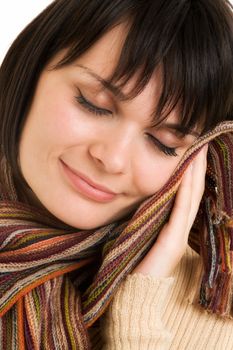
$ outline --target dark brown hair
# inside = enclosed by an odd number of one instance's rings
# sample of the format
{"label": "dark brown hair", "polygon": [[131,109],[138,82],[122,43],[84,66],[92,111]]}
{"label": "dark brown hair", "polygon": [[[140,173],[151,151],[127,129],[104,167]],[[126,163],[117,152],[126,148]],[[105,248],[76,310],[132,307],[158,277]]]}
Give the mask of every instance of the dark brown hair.
{"label": "dark brown hair", "polygon": [[155,124],[165,117],[179,102],[181,124],[189,129],[200,123],[203,125],[203,132],[207,131],[223,120],[233,120],[233,20],[231,3],[225,0],[110,0],[56,0],[32,21],[20,34],[13,43],[6,55],[0,70],[0,108],[1,122],[0,126],[1,148],[1,155],[11,167],[15,180],[22,180],[17,162],[18,142],[35,90],[38,79],[46,64],[61,50],[65,48],[69,49],[66,56],[55,69],[71,63],[87,50],[103,35],[114,26],[126,21],[130,24],[117,66],[109,80],[119,83],[121,87],[137,73],[139,78],[129,96],[131,98],[140,92],[146,86],[159,64],[163,68],[163,88],[155,113]]}

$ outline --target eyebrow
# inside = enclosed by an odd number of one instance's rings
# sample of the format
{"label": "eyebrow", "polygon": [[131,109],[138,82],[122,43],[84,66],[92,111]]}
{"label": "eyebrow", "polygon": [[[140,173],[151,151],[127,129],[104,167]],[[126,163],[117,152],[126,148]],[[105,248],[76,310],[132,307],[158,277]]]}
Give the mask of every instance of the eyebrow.
{"label": "eyebrow", "polygon": [[100,83],[107,89],[116,97],[120,100],[127,100],[127,96],[124,94],[123,93],[120,88],[113,84],[109,81],[105,79],[104,79],[87,67],[79,64],[75,64],[75,66],[77,66],[83,69],[90,75]]}
{"label": "eyebrow", "polygon": [[[109,81],[105,79],[104,79],[98,75],[89,68],[80,64],[75,64],[75,67],[76,66],[83,69],[91,76],[96,80],[104,87],[108,90],[116,97],[120,100],[123,101],[123,100],[127,100],[127,96],[122,92],[120,88],[113,84]],[[174,123],[169,122],[165,123],[161,123],[160,127],[166,128],[179,133],[184,137],[187,135],[191,135],[197,137],[201,136],[200,135],[200,134],[192,129],[177,123]]]}
{"label": "eyebrow", "polygon": [[161,127],[163,127],[176,131],[184,136],[189,135],[196,136],[194,137],[199,137],[200,135],[201,134],[197,132],[190,128],[183,126],[182,125],[177,123],[173,123],[167,122],[168,123],[163,123],[162,122]]}

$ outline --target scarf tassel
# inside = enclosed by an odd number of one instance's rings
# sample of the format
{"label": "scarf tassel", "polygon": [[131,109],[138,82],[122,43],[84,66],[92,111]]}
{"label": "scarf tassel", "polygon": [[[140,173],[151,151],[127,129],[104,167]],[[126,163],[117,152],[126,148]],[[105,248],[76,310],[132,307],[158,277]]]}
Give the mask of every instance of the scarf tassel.
{"label": "scarf tassel", "polygon": [[[232,243],[232,223],[233,221],[227,213],[222,212],[216,216],[214,212],[216,207],[209,197],[205,201],[205,205],[206,227],[204,235],[206,239],[205,245],[207,248],[205,256],[203,256],[204,268],[205,272],[201,283],[199,304],[207,310],[207,311],[221,315],[221,316],[233,319],[233,300],[232,296],[233,292],[233,284],[232,263],[233,253],[231,249]],[[203,250],[202,253],[204,255]]]}

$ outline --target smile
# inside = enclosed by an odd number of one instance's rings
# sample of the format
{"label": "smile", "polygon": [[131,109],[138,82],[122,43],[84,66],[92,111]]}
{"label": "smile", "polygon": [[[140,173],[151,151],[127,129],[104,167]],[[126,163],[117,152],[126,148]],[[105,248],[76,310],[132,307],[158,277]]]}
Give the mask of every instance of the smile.
{"label": "smile", "polygon": [[60,161],[63,172],[71,185],[78,193],[90,199],[94,200],[98,202],[107,202],[111,201],[115,198],[116,198],[117,194],[111,193],[106,192],[99,189],[98,189],[90,184],[84,179],[80,176],[73,172],[68,165],[66,165],[61,159]]}

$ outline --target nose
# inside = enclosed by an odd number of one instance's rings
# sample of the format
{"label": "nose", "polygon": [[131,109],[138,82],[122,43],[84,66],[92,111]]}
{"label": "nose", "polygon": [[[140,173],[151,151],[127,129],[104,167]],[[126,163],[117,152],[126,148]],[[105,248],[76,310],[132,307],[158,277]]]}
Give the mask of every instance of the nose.
{"label": "nose", "polygon": [[132,151],[133,147],[133,137],[132,132],[128,131],[122,132],[114,130],[114,132],[106,134],[103,134],[89,146],[89,152],[92,158],[98,166],[103,168],[106,172],[110,173],[115,174],[125,173],[130,165],[133,155]]}

